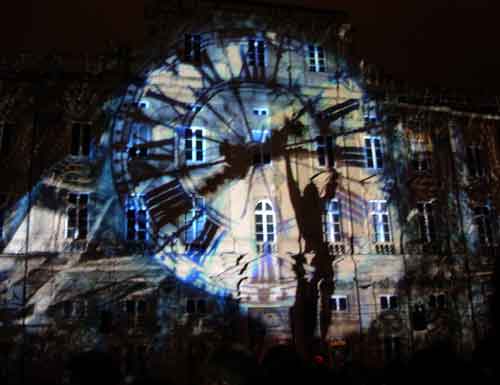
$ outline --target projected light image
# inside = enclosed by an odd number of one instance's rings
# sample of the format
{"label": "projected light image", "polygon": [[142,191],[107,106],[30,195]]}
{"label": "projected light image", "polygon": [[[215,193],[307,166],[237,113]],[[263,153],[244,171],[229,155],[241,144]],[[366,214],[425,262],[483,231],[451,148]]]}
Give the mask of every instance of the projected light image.
{"label": "projected light image", "polygon": [[0,84],[6,102],[0,102],[0,153],[9,191],[0,192],[0,328],[6,328],[7,341],[11,363],[22,356],[45,357],[47,350],[56,352],[54,363],[76,352],[101,349],[125,359],[123,374],[149,373],[148,365],[165,374],[185,372],[175,384],[233,383],[201,368],[217,358],[217,349],[239,347],[258,361],[281,344],[307,364],[320,365],[360,362],[361,367],[391,367],[432,346],[445,346],[460,355],[468,355],[492,334],[493,259],[498,256],[498,234],[500,117],[481,104],[466,106],[457,99],[428,91],[411,91],[372,72],[369,64],[355,62],[349,53],[350,27],[338,13],[292,12],[286,7],[235,4],[204,7],[199,0],[192,14],[175,2],[160,2],[165,7],[148,13],[158,27],[139,51],[118,49],[87,63],[79,79],[70,71],[48,78],[29,88],[26,82],[32,68],[12,73],[18,77]]}
{"label": "projected light image", "polygon": [[[276,305],[279,301],[293,303],[296,288],[290,255],[302,250],[295,218],[284,231],[280,225],[290,214],[297,215],[288,185],[292,183],[301,191],[300,181],[289,181],[296,177],[308,178],[320,173],[315,182],[324,196],[328,177],[334,169],[339,154],[338,139],[347,132],[362,130],[365,122],[360,112],[362,93],[351,81],[336,79],[336,86],[309,87],[301,82],[302,72],[293,76],[289,65],[304,54],[304,46],[298,41],[289,40],[284,47],[282,37],[270,34],[261,37],[243,36],[236,42],[228,40],[220,46],[215,44],[211,33],[187,35],[176,43],[157,68],[144,72],[144,85],[129,87],[127,95],[120,102],[120,117],[113,126],[113,169],[118,191],[125,200],[130,195],[141,196],[147,210],[148,238],[153,255],[180,278],[201,287],[232,294],[247,304],[263,302]],[[320,57],[310,58],[311,63],[320,63],[311,72],[326,72],[326,55],[322,50]],[[340,68],[341,60],[330,56],[328,64]],[[274,295],[266,297],[258,293],[270,290]],[[320,221],[323,213],[318,211],[316,221]],[[178,53],[184,49],[184,57]]]}

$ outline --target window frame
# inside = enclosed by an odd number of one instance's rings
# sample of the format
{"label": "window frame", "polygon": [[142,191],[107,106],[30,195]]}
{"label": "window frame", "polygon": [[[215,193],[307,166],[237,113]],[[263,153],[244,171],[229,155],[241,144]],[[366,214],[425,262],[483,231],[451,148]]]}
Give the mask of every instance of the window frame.
{"label": "window frame", "polygon": [[[127,197],[125,212],[126,210],[126,237],[127,241],[137,241],[144,242],[148,240],[149,224],[149,214],[142,195],[140,194],[134,194]],[[130,224],[129,219],[129,213],[134,213],[133,223],[134,231],[134,235],[132,238],[129,233]],[[142,240],[138,234],[144,234],[144,238]],[[143,212],[144,217],[142,222],[140,216]],[[140,224],[143,223],[143,226]]]}
{"label": "window frame", "polygon": [[428,201],[421,201],[417,202],[417,208],[419,223],[419,229],[421,240],[426,243],[431,243],[437,241],[436,226],[436,220],[434,212],[434,208],[433,199]]}
{"label": "window frame", "polygon": [[[255,239],[257,244],[263,244],[274,245],[277,243],[276,224],[276,217],[274,209],[272,202],[268,199],[264,199],[256,202],[254,212],[254,223]],[[261,215],[262,221],[258,221],[257,215]],[[259,225],[263,226],[262,227],[262,231],[257,230]],[[262,234],[262,238],[263,239],[259,240],[259,234]],[[272,216],[270,222],[268,216],[270,215]],[[271,226],[272,231],[269,231],[269,226]],[[262,209],[258,209],[259,205],[261,205]],[[267,207],[268,205],[270,209]]]}
{"label": "window frame", "polygon": [[[379,302],[380,310],[382,311],[386,311],[391,310],[396,311],[400,309],[400,303],[399,296],[394,294],[379,294],[378,299],[379,297]],[[385,299],[386,305],[384,305],[384,303],[383,299]],[[392,305],[395,303],[395,306]]]}
{"label": "window frame", "polygon": [[202,234],[206,224],[208,218],[206,211],[206,203],[204,198],[198,196],[192,195],[192,206],[184,215],[184,223],[186,227],[183,232],[183,240],[186,245],[196,246],[196,242]]}
{"label": "window frame", "polygon": [[[371,225],[372,233],[372,242],[376,244],[387,243],[391,243],[393,239],[391,220],[389,209],[389,207],[386,200],[368,200],[369,212],[369,216]],[[380,227],[382,227],[383,240],[380,237]],[[382,204],[386,205],[385,206],[385,210],[382,209]],[[384,222],[384,217],[387,218],[387,223]],[[385,226],[387,226],[387,233]],[[374,220],[376,217],[376,223]],[[373,206],[375,208],[373,211]]]}
{"label": "window frame", "polygon": [[254,107],[252,110],[253,115],[260,117],[268,117],[269,115],[269,109],[266,107]]}
{"label": "window frame", "polygon": [[[473,222],[476,228],[477,239],[480,246],[493,246],[496,244],[495,233],[495,224],[493,216],[493,211],[489,205],[484,205],[482,206],[476,206],[472,208],[473,216]],[[478,212],[482,210],[482,213]]]}
{"label": "window frame", "polygon": [[[65,238],[72,240],[87,240],[89,235],[89,211],[90,193],[78,193],[70,192],[67,198],[66,217]],[[74,226],[70,226],[71,218],[74,210],[75,222]],[[82,229],[80,228],[84,223],[86,227],[84,233],[84,237],[81,236]],[[75,203],[71,202],[73,197],[75,197]],[[80,212],[85,210],[85,216]],[[80,198],[87,197],[84,199]]]}
{"label": "window frame", "polygon": [[[382,137],[378,136],[364,136],[363,140],[363,145],[365,156],[365,168],[376,171],[382,170],[384,167],[384,147]],[[379,145],[380,156],[377,156],[377,150],[376,141],[378,141]],[[367,141],[369,141],[371,145],[367,146]],[[370,163],[372,164],[370,167]]]}
{"label": "window frame", "polygon": [[[184,146],[184,154],[185,160],[187,164],[199,164],[205,162],[206,158],[206,146],[204,138],[204,127],[189,127],[185,129],[184,134],[183,142]],[[188,150],[187,142],[191,142],[190,147],[192,149]],[[199,153],[201,153],[201,159],[196,159]],[[190,136],[188,136],[188,132],[192,132]],[[198,144],[200,145],[201,149],[198,148]],[[188,153],[191,155],[188,157]],[[198,136],[198,132],[200,133]]]}
{"label": "window frame", "polygon": [[327,67],[326,52],[323,46],[316,44],[310,44],[310,43],[306,45],[306,58],[308,70],[310,72],[319,73],[323,73],[327,72]]}
{"label": "window frame", "polygon": [[[246,44],[247,44],[246,58],[245,62],[249,67],[260,68],[265,68],[267,65],[267,45],[264,39],[260,37],[256,36],[247,38]],[[261,52],[258,51],[261,50]]]}
{"label": "window frame", "polygon": [[[349,300],[347,295],[332,295],[330,298],[330,309],[332,312],[339,313],[347,313],[350,311]],[[342,309],[341,303],[341,299],[345,301],[345,307]],[[336,304],[333,307],[332,304]]]}
{"label": "window frame", "polygon": [[481,178],[487,176],[487,159],[484,159],[482,155],[483,147],[481,144],[469,144],[466,148],[466,163],[467,175],[471,178]]}
{"label": "window frame", "polygon": [[426,150],[427,145],[426,141],[421,138],[414,138],[410,140],[411,158],[411,166],[414,171],[419,174],[423,174],[428,173],[432,170],[432,158],[431,151],[427,148]]}
{"label": "window frame", "polygon": [[[445,293],[440,292],[436,293],[433,293],[429,294],[428,299],[428,305],[429,309],[436,310],[444,310],[447,308],[448,304],[448,297]],[[439,298],[443,299],[441,303],[440,304]],[[434,300],[431,299],[434,298]]]}
{"label": "window frame", "polygon": [[324,168],[335,168],[336,161],[335,158],[335,137],[332,135],[318,135],[315,139],[318,166]]}
{"label": "window frame", "polygon": [[[342,216],[341,201],[336,198],[332,198],[325,203],[325,216],[324,229],[326,236],[327,242],[332,243],[343,243],[342,222]],[[336,204],[336,209],[332,207],[335,202]],[[338,227],[338,231],[334,230],[337,225]]]}

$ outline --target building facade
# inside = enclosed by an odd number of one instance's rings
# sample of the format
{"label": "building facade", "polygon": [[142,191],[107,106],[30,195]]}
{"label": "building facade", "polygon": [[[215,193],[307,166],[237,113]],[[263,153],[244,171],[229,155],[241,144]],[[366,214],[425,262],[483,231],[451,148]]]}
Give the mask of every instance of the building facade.
{"label": "building facade", "polygon": [[381,79],[367,66],[354,64],[349,55],[349,27],[343,14],[254,5],[235,6],[201,1],[186,7],[147,2],[146,23],[150,38],[140,50],[117,49],[100,57],[72,58],[67,56],[44,58],[31,68],[20,55],[5,61],[0,124],[3,186],[0,219],[2,328],[12,334],[28,330],[47,333],[55,326],[86,346],[124,343],[171,351],[180,340],[218,333],[261,352],[276,344],[292,344],[305,357],[317,351],[378,366],[405,357],[432,344],[445,342],[467,355],[491,332],[492,279],[498,239],[498,192],[500,137],[498,108],[484,100],[469,100],[435,91],[417,92]]}

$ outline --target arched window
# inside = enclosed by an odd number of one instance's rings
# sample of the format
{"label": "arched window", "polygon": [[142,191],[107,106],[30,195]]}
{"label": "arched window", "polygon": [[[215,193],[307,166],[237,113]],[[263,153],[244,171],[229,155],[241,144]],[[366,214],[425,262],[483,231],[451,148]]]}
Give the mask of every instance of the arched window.
{"label": "arched window", "polygon": [[255,230],[256,242],[259,244],[263,244],[265,243],[272,244],[276,241],[275,230],[275,222],[274,211],[271,202],[267,200],[257,202],[255,209]]}

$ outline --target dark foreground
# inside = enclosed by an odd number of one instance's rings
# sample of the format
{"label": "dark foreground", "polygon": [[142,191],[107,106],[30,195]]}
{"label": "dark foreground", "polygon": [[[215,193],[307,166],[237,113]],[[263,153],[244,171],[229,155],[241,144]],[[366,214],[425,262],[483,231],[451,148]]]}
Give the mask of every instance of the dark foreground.
{"label": "dark foreground", "polygon": [[92,351],[73,354],[69,357],[62,357],[56,362],[40,358],[24,363],[24,377],[19,375],[22,363],[9,361],[9,367],[3,366],[0,379],[2,385],[18,384],[33,385],[77,385],[82,384],[131,385],[135,384],[190,385],[304,384],[381,385],[389,385],[414,384],[419,385],[442,384],[489,384],[498,383],[499,375],[498,354],[493,343],[487,343],[476,351],[471,359],[466,361],[458,358],[448,349],[440,347],[419,352],[408,362],[393,362],[384,368],[374,369],[367,369],[348,362],[341,366],[329,363],[319,355],[308,361],[303,360],[288,346],[279,346],[274,348],[260,361],[250,353],[236,347],[222,347],[203,360],[198,359],[190,361],[189,357],[179,357],[178,361],[170,360],[171,365],[157,365],[145,356],[132,364],[129,357],[116,357],[111,352]]}

